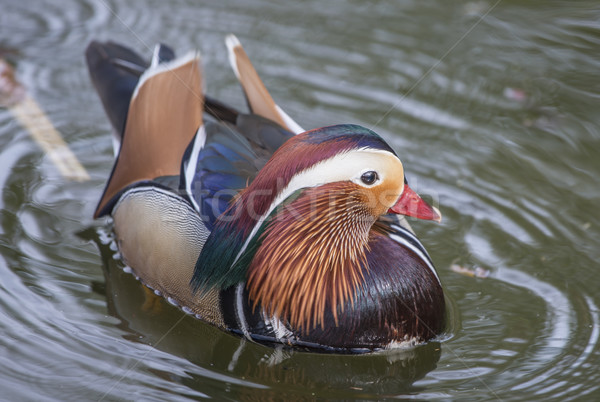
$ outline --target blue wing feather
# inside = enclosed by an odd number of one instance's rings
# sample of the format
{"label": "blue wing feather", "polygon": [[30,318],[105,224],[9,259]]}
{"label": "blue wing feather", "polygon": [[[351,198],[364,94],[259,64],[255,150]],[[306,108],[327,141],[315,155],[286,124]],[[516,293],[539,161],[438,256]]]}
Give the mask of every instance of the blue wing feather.
{"label": "blue wing feather", "polygon": [[192,282],[193,288],[197,290],[206,286],[225,288],[237,282],[239,275],[229,274],[238,251],[244,241],[240,232],[232,229],[230,221],[219,221],[219,217],[230,207],[232,200],[239,191],[247,187],[274,152],[288,139],[295,135],[272,122],[257,115],[238,114],[236,118],[236,125],[220,121],[206,123],[206,138],[204,146],[198,154],[197,162],[192,179],[190,196],[198,206],[199,211],[211,233],[197,262]]}
{"label": "blue wing feather", "polygon": [[[238,114],[237,119],[239,126],[221,121],[208,121],[205,125],[206,136],[204,145],[197,155],[195,169],[190,177],[185,176],[189,174],[184,167],[181,172],[189,192],[188,196],[194,201],[209,230],[213,230],[216,219],[226,210],[234,196],[251,182],[275,150],[289,138],[294,135],[274,123],[258,116]],[[193,158],[191,150],[194,144],[190,144],[185,159]]]}

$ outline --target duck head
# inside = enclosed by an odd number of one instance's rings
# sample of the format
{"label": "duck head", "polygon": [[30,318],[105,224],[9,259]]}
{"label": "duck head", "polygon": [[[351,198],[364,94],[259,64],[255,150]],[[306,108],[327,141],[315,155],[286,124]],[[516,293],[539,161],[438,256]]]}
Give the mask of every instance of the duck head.
{"label": "duck head", "polygon": [[277,150],[250,185],[237,196],[227,211],[218,218],[214,230],[204,247],[197,264],[193,284],[197,290],[217,286],[223,289],[244,281],[252,307],[263,309],[266,315],[285,321],[293,328],[305,331],[339,324],[339,315],[353,308],[355,300],[371,270],[369,261],[375,261],[369,255],[378,234],[375,224],[381,216],[390,213],[437,221],[441,219],[439,212],[424,201],[407,185],[401,161],[385,141],[374,132],[356,125],[337,125],[309,131],[292,138]]}
{"label": "duck head", "polygon": [[339,183],[349,191],[359,194],[362,198],[360,202],[370,216],[376,218],[387,213],[392,213],[415,217],[421,219],[441,221],[441,214],[419,197],[408,185],[400,159],[384,140],[375,133],[365,128],[354,125],[338,125],[312,130],[292,138],[283,145],[259,173],[256,179],[241,195],[255,200],[256,212],[260,217],[271,211],[293,193],[302,189],[315,188],[332,183]]}

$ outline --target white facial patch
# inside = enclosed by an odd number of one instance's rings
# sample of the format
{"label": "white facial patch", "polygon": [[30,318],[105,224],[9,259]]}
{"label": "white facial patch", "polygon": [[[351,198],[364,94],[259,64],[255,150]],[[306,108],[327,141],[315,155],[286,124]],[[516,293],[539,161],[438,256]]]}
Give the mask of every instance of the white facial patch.
{"label": "white facial patch", "polygon": [[[389,169],[402,166],[398,158],[388,151],[364,148],[349,151],[338,154],[294,175],[286,187],[280,191],[265,213],[257,221],[252,231],[237,256],[236,261],[242,254],[266,218],[275,208],[292,194],[298,190],[341,181],[351,181],[364,187],[371,188],[376,184],[368,186],[361,181],[362,174],[371,170],[377,172],[379,177],[377,184],[383,183],[387,177],[394,174]],[[403,178],[403,171],[399,172]]]}

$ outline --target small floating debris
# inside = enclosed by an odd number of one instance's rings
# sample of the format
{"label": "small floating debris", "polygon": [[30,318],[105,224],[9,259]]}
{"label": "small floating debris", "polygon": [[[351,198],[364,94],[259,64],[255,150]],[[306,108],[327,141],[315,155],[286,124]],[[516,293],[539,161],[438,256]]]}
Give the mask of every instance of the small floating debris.
{"label": "small floating debris", "polygon": [[457,264],[453,264],[449,267],[452,271],[466,276],[480,278],[486,278],[490,275],[490,271],[485,269],[478,266],[474,268],[468,268]]}
{"label": "small floating debris", "polygon": [[4,60],[0,58],[0,105],[8,107],[13,106],[24,100],[26,95],[24,87],[16,80],[14,70],[10,64]]}
{"label": "small floating debris", "polygon": [[520,102],[524,102],[529,99],[527,94],[523,89],[517,88],[506,87],[503,92],[504,97],[508,99]]}

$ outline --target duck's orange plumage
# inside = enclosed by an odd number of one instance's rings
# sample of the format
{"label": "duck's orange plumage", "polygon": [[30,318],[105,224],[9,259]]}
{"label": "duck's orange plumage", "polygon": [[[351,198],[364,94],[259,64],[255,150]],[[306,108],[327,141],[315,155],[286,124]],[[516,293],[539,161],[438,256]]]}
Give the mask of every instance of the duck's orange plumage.
{"label": "duck's orange plumage", "polygon": [[248,289],[255,306],[259,304],[265,307],[268,314],[287,317],[292,325],[306,330],[318,326],[325,327],[324,316],[326,306],[330,306],[334,321],[338,321],[336,311],[348,301],[352,304],[356,289],[364,278],[363,270],[367,268],[366,253],[368,249],[369,231],[375,220],[372,214],[365,209],[366,201],[359,186],[345,183],[332,183],[320,187],[307,189],[299,198],[284,206],[262,235],[261,246],[256,253],[248,270]]}

